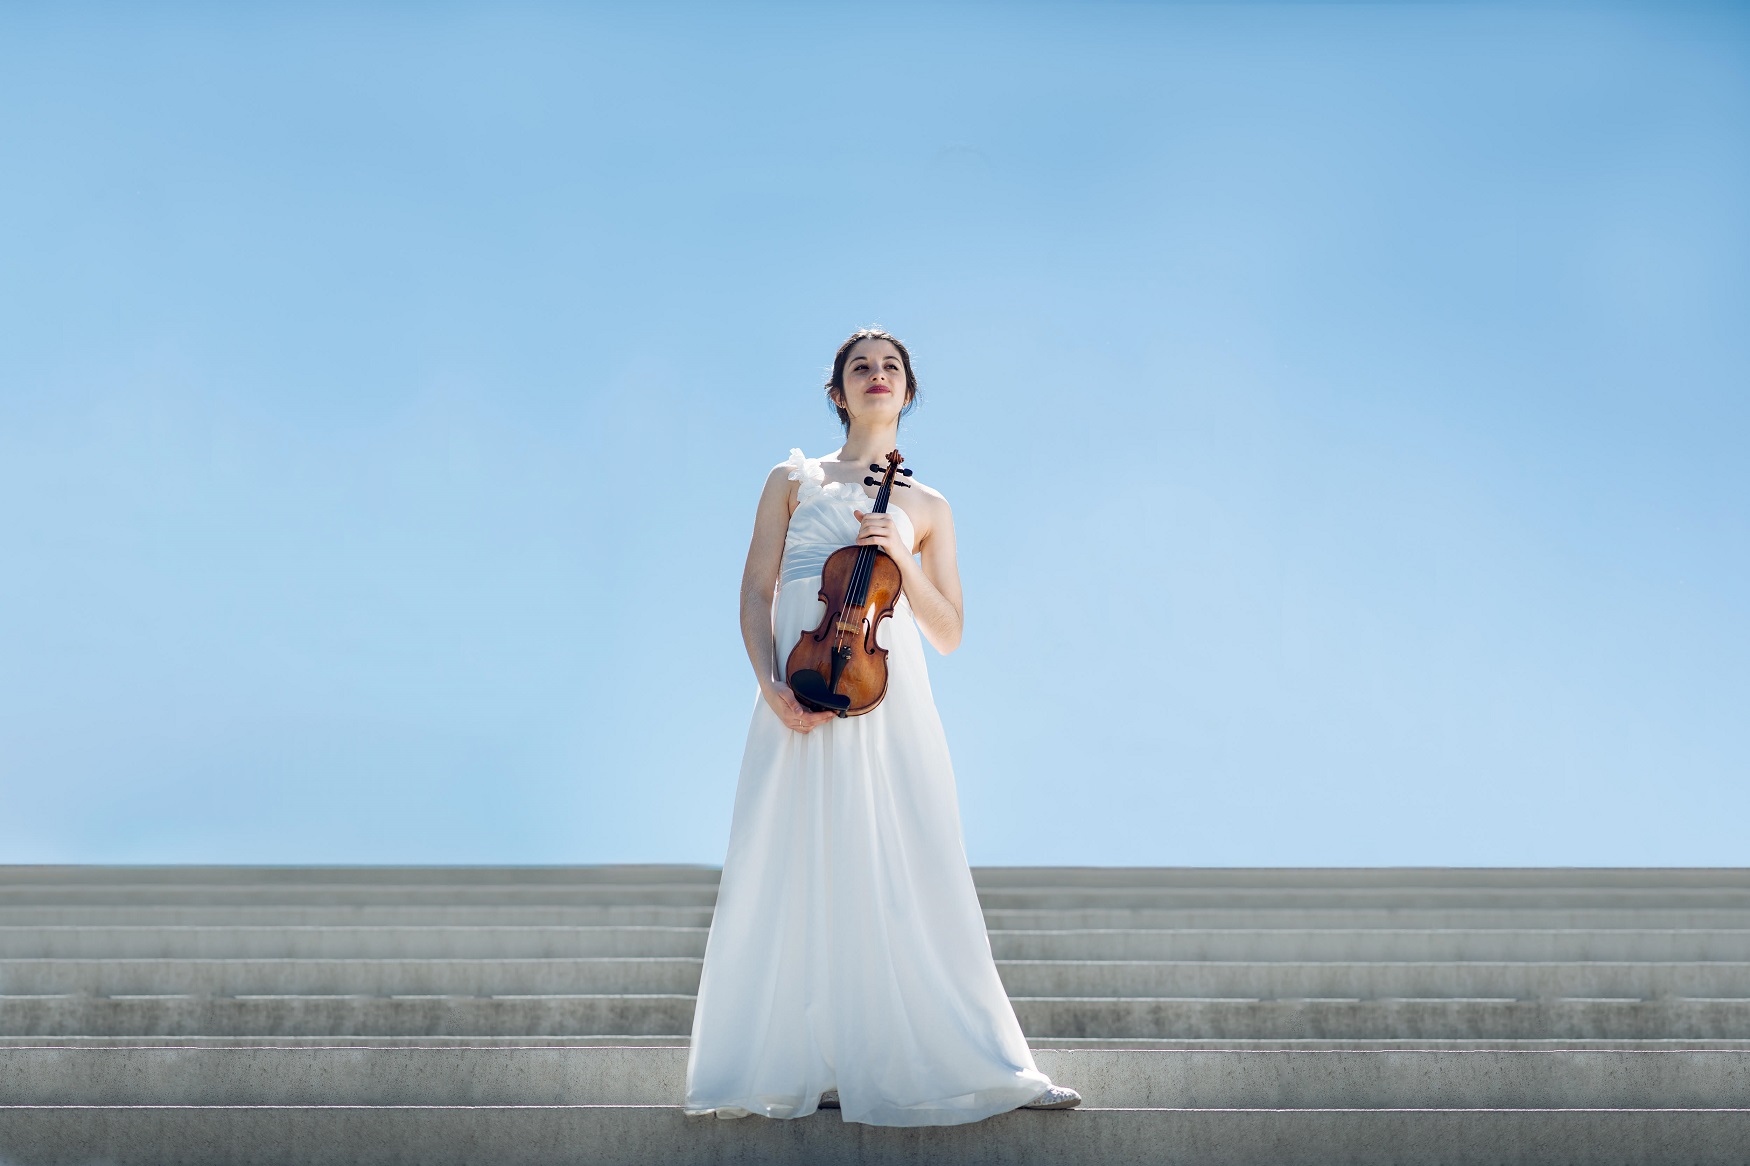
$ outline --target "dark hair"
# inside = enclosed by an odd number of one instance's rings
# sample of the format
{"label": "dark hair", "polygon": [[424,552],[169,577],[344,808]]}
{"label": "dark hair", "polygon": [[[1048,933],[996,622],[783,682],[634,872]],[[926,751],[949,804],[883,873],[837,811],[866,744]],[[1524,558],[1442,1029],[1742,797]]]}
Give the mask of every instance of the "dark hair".
{"label": "dark hair", "polygon": [[889,341],[900,354],[906,377],[906,400],[900,414],[902,418],[911,412],[917,402],[918,384],[913,371],[908,349],[897,337],[877,326],[856,330],[841,344],[836,352],[831,374],[824,387],[843,427],[849,432],[850,415],[841,403],[831,395],[836,391],[842,400],[844,392],[844,369],[853,348],[863,340],[877,339]]}

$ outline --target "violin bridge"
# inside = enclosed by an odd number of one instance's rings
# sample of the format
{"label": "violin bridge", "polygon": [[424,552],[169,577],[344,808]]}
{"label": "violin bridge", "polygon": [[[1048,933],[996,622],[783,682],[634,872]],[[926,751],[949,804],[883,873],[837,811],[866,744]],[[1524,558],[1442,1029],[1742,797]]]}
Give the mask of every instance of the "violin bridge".
{"label": "violin bridge", "polygon": [[835,627],[837,631],[853,634],[860,634],[863,630],[863,625],[862,621],[853,623],[841,620],[836,623]]}

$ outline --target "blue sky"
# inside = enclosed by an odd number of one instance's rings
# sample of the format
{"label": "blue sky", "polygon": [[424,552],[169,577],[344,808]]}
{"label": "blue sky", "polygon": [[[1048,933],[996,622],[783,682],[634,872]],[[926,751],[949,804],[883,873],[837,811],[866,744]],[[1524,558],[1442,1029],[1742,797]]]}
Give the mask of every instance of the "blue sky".
{"label": "blue sky", "polygon": [[1750,21],[1742,8],[1680,5],[250,6],[6,6],[0,20],[0,861],[719,862],[754,689],[736,629],[736,588],[760,480],[794,446],[826,453],[839,433],[816,388],[841,336],[876,321],[908,340],[924,391],[901,448],[956,509],[968,610],[962,650],[932,662],[973,862],[1179,864],[1750,864],[1750,459]]}

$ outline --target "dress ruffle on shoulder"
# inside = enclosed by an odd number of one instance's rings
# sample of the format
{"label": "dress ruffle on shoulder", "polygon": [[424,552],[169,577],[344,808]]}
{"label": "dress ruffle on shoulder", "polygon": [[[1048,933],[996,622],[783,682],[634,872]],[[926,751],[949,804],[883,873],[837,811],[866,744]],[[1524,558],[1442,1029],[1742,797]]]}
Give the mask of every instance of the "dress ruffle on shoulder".
{"label": "dress ruffle on shoulder", "polygon": [[822,489],[825,478],[824,471],[818,459],[807,458],[801,449],[793,447],[785,464],[790,466],[789,480],[800,482],[798,493],[799,498]]}

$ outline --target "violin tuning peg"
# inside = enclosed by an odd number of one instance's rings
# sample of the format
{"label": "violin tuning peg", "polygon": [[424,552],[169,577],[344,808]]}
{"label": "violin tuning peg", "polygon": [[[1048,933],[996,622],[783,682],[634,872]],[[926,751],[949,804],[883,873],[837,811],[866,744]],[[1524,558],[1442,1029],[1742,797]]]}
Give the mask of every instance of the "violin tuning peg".
{"label": "violin tuning peg", "polygon": [[874,472],[879,473],[885,473],[885,468],[879,465],[874,464],[870,464],[869,469]]}
{"label": "violin tuning peg", "polygon": [[872,486],[877,484],[876,480],[872,477],[866,476],[863,481],[863,484]]}
{"label": "violin tuning peg", "polygon": [[894,485],[907,488],[911,488],[911,483],[901,480],[896,480]]}
{"label": "violin tuning peg", "polygon": [[914,472],[910,469],[901,467],[898,471],[901,475],[908,477],[912,476]]}

